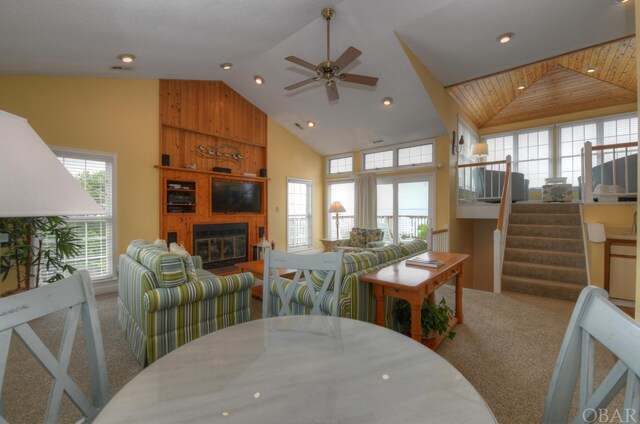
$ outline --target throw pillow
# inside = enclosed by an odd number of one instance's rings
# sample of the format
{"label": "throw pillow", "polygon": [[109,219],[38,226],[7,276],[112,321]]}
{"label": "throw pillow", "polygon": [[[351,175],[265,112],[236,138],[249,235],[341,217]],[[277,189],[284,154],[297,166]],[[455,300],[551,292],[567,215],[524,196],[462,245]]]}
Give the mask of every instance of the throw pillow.
{"label": "throw pillow", "polygon": [[184,264],[188,282],[197,282],[198,278],[192,258],[188,251],[187,252],[183,245],[179,245],[176,243],[171,243],[170,248],[170,252],[176,254],[180,256]]}
{"label": "throw pillow", "polygon": [[153,245],[158,247],[165,251],[169,251],[166,241],[158,238],[158,240],[157,238],[153,244]]}

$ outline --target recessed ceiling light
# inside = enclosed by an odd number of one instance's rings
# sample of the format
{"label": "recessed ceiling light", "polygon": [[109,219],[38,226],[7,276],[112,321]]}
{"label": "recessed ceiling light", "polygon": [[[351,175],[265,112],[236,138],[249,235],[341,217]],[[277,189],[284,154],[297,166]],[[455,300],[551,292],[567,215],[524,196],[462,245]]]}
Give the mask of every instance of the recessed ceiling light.
{"label": "recessed ceiling light", "polygon": [[391,97],[387,97],[382,100],[383,105],[388,106],[389,106],[393,103],[393,99]]}
{"label": "recessed ceiling light", "polygon": [[627,0],[617,0],[618,3],[626,3],[629,1]]}
{"label": "recessed ceiling light", "polygon": [[514,34],[510,32],[500,35],[497,39],[497,41],[502,44],[504,44],[509,43],[512,39],[514,35]]}
{"label": "recessed ceiling light", "polygon": [[587,73],[592,73],[596,72],[597,69],[594,67],[588,67],[586,70]]}
{"label": "recessed ceiling light", "polygon": [[314,128],[315,124],[313,121],[309,120],[308,122],[307,120],[307,126],[312,128],[313,126]]}
{"label": "recessed ceiling light", "polygon": [[259,75],[255,75],[254,78],[255,83],[259,85],[262,85],[264,83],[264,79],[260,76]]}
{"label": "recessed ceiling light", "polygon": [[135,60],[136,56],[132,54],[120,54],[119,56],[118,54],[118,59],[122,61],[124,63],[131,63]]}
{"label": "recessed ceiling light", "polygon": [[517,89],[520,90],[524,90],[527,86],[527,84],[526,83],[522,83],[518,85]]}
{"label": "recessed ceiling light", "polygon": [[233,65],[230,63],[224,63],[220,64],[220,66],[223,70],[227,70],[231,69]]}

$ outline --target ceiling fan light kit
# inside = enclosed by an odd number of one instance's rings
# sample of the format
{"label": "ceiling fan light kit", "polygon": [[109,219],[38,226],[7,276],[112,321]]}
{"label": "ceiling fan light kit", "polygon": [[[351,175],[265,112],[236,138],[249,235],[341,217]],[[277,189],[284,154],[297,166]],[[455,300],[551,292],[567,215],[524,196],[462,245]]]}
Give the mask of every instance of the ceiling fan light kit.
{"label": "ceiling fan light kit", "polygon": [[291,91],[306,85],[310,83],[322,80],[325,83],[327,95],[330,101],[338,100],[339,96],[336,84],[337,80],[369,86],[376,86],[379,79],[375,77],[346,73],[341,71],[363,53],[354,47],[350,47],[335,61],[331,61],[330,57],[330,20],[336,16],[335,9],[329,8],[324,8],[321,14],[327,25],[327,59],[316,66],[295,56],[289,56],[284,59],[315,72],[317,76],[313,77],[285,87],[285,90]]}

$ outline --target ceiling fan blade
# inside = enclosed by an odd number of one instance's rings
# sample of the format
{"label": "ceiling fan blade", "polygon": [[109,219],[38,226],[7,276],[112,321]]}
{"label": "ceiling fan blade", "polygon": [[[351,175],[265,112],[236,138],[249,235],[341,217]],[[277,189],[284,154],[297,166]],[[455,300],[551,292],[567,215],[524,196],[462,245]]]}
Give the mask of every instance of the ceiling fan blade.
{"label": "ceiling fan blade", "polygon": [[327,94],[330,102],[331,101],[337,100],[340,98],[339,97],[336,84],[332,81],[331,81],[326,84]]}
{"label": "ceiling fan blade", "polygon": [[318,77],[314,77],[299,82],[286,87],[284,89],[290,91],[298,88],[318,80]]}
{"label": "ceiling fan blade", "polygon": [[351,46],[334,62],[334,66],[339,67],[337,68],[342,69],[348,65],[363,53],[361,51]]}
{"label": "ceiling fan blade", "polygon": [[355,74],[344,73],[340,75],[340,79],[344,81],[354,83],[366,85],[371,86],[376,86],[379,78],[367,76]]}
{"label": "ceiling fan blade", "polygon": [[304,67],[313,71],[317,71],[317,66],[310,63],[294,56],[289,56],[284,59],[298,65]]}

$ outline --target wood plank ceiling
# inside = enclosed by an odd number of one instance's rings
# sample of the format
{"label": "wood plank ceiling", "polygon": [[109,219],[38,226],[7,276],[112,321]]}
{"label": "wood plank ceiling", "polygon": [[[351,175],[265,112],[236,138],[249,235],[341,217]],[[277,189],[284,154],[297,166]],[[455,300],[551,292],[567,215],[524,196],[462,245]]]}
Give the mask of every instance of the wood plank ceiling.
{"label": "wood plank ceiling", "polygon": [[[446,87],[447,91],[467,113],[478,129],[609,106],[636,102],[636,46],[635,35],[571,53]],[[595,68],[595,72],[587,73],[589,67]],[[525,89],[518,89],[522,84]]]}

